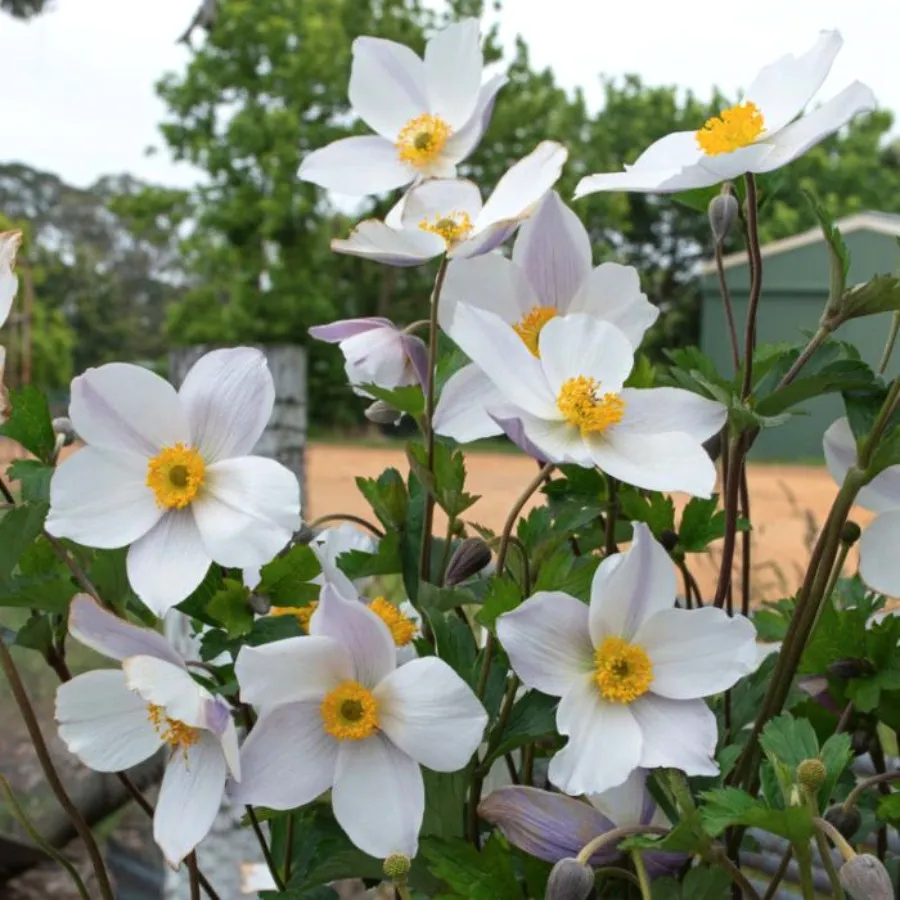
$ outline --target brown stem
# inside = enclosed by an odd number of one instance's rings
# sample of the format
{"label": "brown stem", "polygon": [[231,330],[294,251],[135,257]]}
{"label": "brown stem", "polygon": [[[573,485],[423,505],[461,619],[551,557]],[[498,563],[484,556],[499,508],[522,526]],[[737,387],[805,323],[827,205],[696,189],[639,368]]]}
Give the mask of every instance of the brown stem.
{"label": "brown stem", "polygon": [[725,530],[720,570],[713,604],[717,609],[725,607],[731,585],[736,538],[741,474],[744,466],[742,437],[739,435],[731,439],[729,452],[723,503],[725,514]]}
{"label": "brown stem", "polygon": [[189,876],[190,896],[190,900],[200,900],[200,887],[196,851],[194,851],[187,856],[186,861]]}
{"label": "brown stem", "polygon": [[723,263],[722,244],[716,240],[715,245],[715,260],[719,283],[720,292],[725,312],[734,369],[737,373],[740,368],[740,354],[731,296],[727,281]]}
{"label": "brown stem", "polygon": [[843,810],[848,810],[854,806],[858,800],[861,794],[871,787],[877,785],[882,785],[896,781],[900,781],[900,771],[895,770],[889,772],[883,771],[860,782],[852,789],[843,803]]}
{"label": "brown stem", "polygon": [[833,329],[821,324],[804,349],[783,377],[776,388],[777,390],[793,382],[802,369],[814,353],[828,337],[831,333]]}
{"label": "brown stem", "polygon": [[[869,752],[877,775],[887,776],[885,755],[879,738],[876,734],[870,742]],[[887,850],[887,824],[881,824],[877,830],[876,847],[877,856],[881,862],[885,861]],[[889,795],[891,791],[886,777],[876,783],[879,790],[883,795]]]}
{"label": "brown stem", "polygon": [[608,500],[606,513],[605,532],[605,553],[607,557],[612,555],[618,552],[615,537],[615,527],[618,513],[617,506],[617,480],[611,476],[607,475]]}
{"label": "brown stem", "polygon": [[277,887],[278,891],[283,892],[285,889],[285,885],[277,869],[268,844],[257,816],[252,806],[248,805],[245,808],[250,822],[259,844],[269,871]]}
{"label": "brown stem", "polygon": [[[741,534],[741,556],[742,560],[741,579],[741,614],[746,617],[750,615],[752,562],[751,557],[752,546],[751,541],[751,532],[749,526]],[[750,520],[750,500],[746,464],[741,466],[740,481],[740,504],[742,516],[749,524]]]}
{"label": "brown stem", "polygon": [[762,900],[774,900],[778,892],[778,888],[787,872],[790,863],[793,856],[793,845],[789,845],[785,851]]}
{"label": "brown stem", "polygon": [[751,281],[745,329],[744,367],[741,398],[745,400],[750,396],[753,383],[752,379],[753,357],[756,340],[756,322],[762,286],[762,260],[758,224],[758,197],[755,176],[748,172],[745,176],[746,198],[747,246],[751,269]]}
{"label": "brown stem", "polygon": [[343,521],[357,524],[365,528],[380,539],[384,537],[384,533],[378,527],[361,517],[352,514],[342,513],[335,513],[319,517],[309,524],[310,529],[315,530],[325,524],[336,521]]}
{"label": "brown stem", "polygon": [[45,531],[44,536],[60,560],[67,566],[80,587],[103,607],[108,608],[100,596],[98,591],[74,557],[57,538]]}

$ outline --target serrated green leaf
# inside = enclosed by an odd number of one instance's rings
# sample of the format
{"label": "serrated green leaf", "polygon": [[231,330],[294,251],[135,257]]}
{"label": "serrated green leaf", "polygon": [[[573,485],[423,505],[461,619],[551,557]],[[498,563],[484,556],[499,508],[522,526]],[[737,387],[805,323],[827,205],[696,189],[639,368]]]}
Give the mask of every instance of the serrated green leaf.
{"label": "serrated green leaf", "polygon": [[21,556],[27,547],[41,534],[48,509],[47,503],[28,503],[6,511],[0,520],[0,585],[8,582]]}
{"label": "serrated green leaf", "polygon": [[756,405],[756,412],[761,415],[770,416],[777,416],[792,407],[820,396],[852,390],[865,389],[874,382],[874,375],[870,367],[860,360],[837,360],[813,375],[799,377],[790,384],[759,400]]}
{"label": "serrated green leaf", "polygon": [[818,739],[812,726],[806,719],[798,719],[789,714],[784,714],[771,720],[763,730],[760,739],[760,745],[767,756],[782,763],[792,770],[805,760],[818,757],[819,751]]}
{"label": "serrated green leaf", "polygon": [[824,208],[813,191],[807,190],[801,190],[819,222],[829,250],[830,272],[830,285],[828,305],[828,310],[833,310],[843,294],[845,289],[847,275],[850,265],[850,254],[841,234],[833,219]]}
{"label": "serrated green leaf", "polygon": [[471,590],[464,588],[440,588],[427,582],[421,582],[419,593],[419,603],[425,611],[446,612],[461,606],[476,605],[480,602]]}
{"label": "serrated green leaf", "polygon": [[868,282],[854,287],[844,293],[838,311],[841,321],[888,312],[900,312],[900,279],[892,275],[877,275]]}
{"label": "serrated green leaf", "polygon": [[400,534],[395,531],[390,531],[379,541],[374,554],[359,550],[344,551],[337,559],[337,566],[352,580],[365,577],[385,575],[399,573],[402,569],[402,564],[400,556]]}
{"label": "serrated green leaf", "polygon": [[876,811],[876,815],[879,821],[885,822],[896,828],[900,827],[900,792],[894,792],[880,797]]}
{"label": "serrated green leaf", "polygon": [[434,474],[430,472],[427,465],[427,452],[424,444],[412,443],[407,446],[407,454],[411,467],[416,473],[422,483],[426,485],[435,498],[436,503],[452,518],[458,517],[478,500],[478,496],[466,493],[464,489],[466,475],[464,454],[460,451],[451,449],[449,445],[439,441],[434,445]]}
{"label": "serrated green leaf", "polygon": [[217,627],[217,622],[208,613],[206,609],[208,602],[219,589],[224,579],[219,566],[211,566],[201,583],[190,596],[176,606],[179,611],[192,618],[212,627]]}
{"label": "serrated green leaf", "polygon": [[361,389],[374,397],[387,403],[399,411],[409,414],[412,418],[416,419],[424,413],[425,405],[425,398],[421,387],[417,385],[411,386],[403,386],[391,389],[384,388],[373,384],[360,385]]}
{"label": "serrated green leaf", "polygon": [[819,808],[824,809],[830,804],[838,781],[853,758],[850,735],[846,733],[833,734],[826,740],[821,749],[819,757],[825,765],[827,774],[819,793]]}
{"label": "serrated green leaf", "polygon": [[42,611],[63,615],[67,613],[71,599],[79,589],[72,581],[68,574],[55,576],[51,574],[40,576],[17,576],[8,581],[0,590],[0,607],[21,608],[31,608]]}
{"label": "serrated green leaf", "polygon": [[438,657],[448,663],[467,684],[474,687],[477,681],[476,662],[478,652],[471,628],[455,616],[450,616],[434,611],[426,611],[426,615],[431,625],[436,644],[436,650]]}
{"label": "serrated green leaf", "polygon": [[711,835],[718,836],[730,827],[740,825],[759,828],[785,838],[793,843],[804,844],[814,835],[813,814],[807,805],[791,806],[784,809],[776,809],[768,807],[745,792],[736,788],[721,788],[701,794],[704,804],[701,811],[704,824]]}
{"label": "serrated green leaf", "polygon": [[18,630],[16,634],[15,645],[35,650],[41,653],[48,651],[53,645],[53,629],[49,619],[46,615],[32,615]]}
{"label": "serrated green leaf", "polygon": [[386,529],[402,529],[406,523],[409,501],[407,489],[402,477],[395,468],[388,468],[377,479],[356,477],[357,486],[372,508],[376,516]]}
{"label": "serrated green leaf", "polygon": [[420,851],[427,861],[432,874],[451,889],[456,897],[472,900],[522,900],[522,894],[512,863],[512,857],[505,848],[502,838],[494,833],[480,852],[472,845],[460,840],[452,841],[440,841],[434,838],[424,840]]}
{"label": "serrated green leaf", "polygon": [[644,522],[657,538],[664,530],[675,531],[675,509],[674,502],[671,496],[656,492],[652,493],[648,496],[643,496],[635,490],[621,490],[618,498],[620,512],[623,517],[630,520]]}
{"label": "serrated green leaf", "polygon": [[269,597],[273,606],[293,606],[304,605],[318,597],[319,587],[310,584],[311,580],[321,573],[321,565],[309,545],[296,545],[261,568],[260,584],[254,590]]}
{"label": "serrated green leaf", "polygon": [[476,621],[492,631],[499,616],[516,608],[520,605],[523,599],[521,589],[514,583],[507,579],[500,578],[495,576],[489,582],[482,606],[476,616]]}
{"label": "serrated green leaf", "polygon": [[226,578],[221,588],[213,595],[207,606],[207,611],[210,616],[225,628],[229,638],[236,638],[247,634],[251,631],[254,621],[254,615],[249,603],[250,590],[240,581]]}
{"label": "serrated green leaf", "polygon": [[10,391],[10,411],[8,419],[0,428],[0,434],[17,442],[40,460],[49,463],[55,448],[55,435],[53,431],[47,399],[43,393],[32,385],[27,385]]}
{"label": "serrated green leaf", "polygon": [[421,835],[446,839],[463,838],[465,828],[465,808],[470,778],[470,770],[466,768],[452,773],[441,773],[423,768],[423,777],[425,788],[425,810],[422,827]]}
{"label": "serrated green leaf", "polygon": [[8,470],[10,478],[18,483],[22,499],[27,502],[49,502],[50,482],[55,470],[52,466],[47,465],[38,460],[18,459],[11,463]]}

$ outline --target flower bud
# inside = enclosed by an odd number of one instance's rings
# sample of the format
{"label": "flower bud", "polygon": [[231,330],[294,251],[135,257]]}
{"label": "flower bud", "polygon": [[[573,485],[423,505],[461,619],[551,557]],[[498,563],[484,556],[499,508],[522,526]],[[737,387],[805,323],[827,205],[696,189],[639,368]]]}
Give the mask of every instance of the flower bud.
{"label": "flower bud", "polygon": [[257,615],[266,615],[270,612],[272,605],[270,598],[265,595],[251,592],[248,599],[248,603],[253,612]]}
{"label": "flower bud", "polygon": [[796,776],[799,783],[805,790],[811,793],[817,792],[824,782],[827,776],[827,770],[823,762],[817,758],[810,758],[802,761],[797,767],[796,772]]}
{"label": "flower bud", "polygon": [[446,585],[451,586],[457,585],[480,572],[491,560],[491,551],[486,542],[480,538],[472,537],[461,542],[452,555],[448,565],[444,580]]}
{"label": "flower bud", "polygon": [[893,900],[894,892],[890,877],[885,867],[875,856],[868,854],[859,854],[845,863],[840,869],[838,874],[841,885],[856,900]]}
{"label": "flower bud", "polygon": [[836,661],[827,667],[827,674],[838,679],[846,680],[873,675],[876,671],[874,666],[868,659],[848,658],[844,658]]}
{"label": "flower bud", "polygon": [[850,840],[860,827],[862,822],[860,810],[855,806],[845,809],[842,804],[836,804],[825,810],[824,819],[836,829],[845,839]]}
{"label": "flower bud", "polygon": [[660,533],[660,542],[665,550],[670,553],[675,549],[679,541],[678,534],[671,530],[667,529]]}
{"label": "flower bud", "polygon": [[868,753],[871,735],[869,729],[860,727],[854,730],[851,736],[851,749],[855,756],[860,756]]}
{"label": "flower bud", "polygon": [[369,421],[379,425],[394,425],[398,423],[403,413],[383,400],[376,400],[365,410],[364,414]]}
{"label": "flower bud", "polygon": [[737,200],[731,192],[724,192],[719,194],[711,200],[708,206],[708,218],[712,234],[717,245],[721,245],[731,229],[739,212],[739,205]]}
{"label": "flower bud", "polygon": [[548,880],[545,896],[545,900],[586,900],[594,890],[595,876],[592,869],[573,858],[563,858],[554,865]]}
{"label": "flower bud", "polygon": [[62,446],[69,446],[74,442],[77,436],[75,432],[73,424],[68,417],[57,417],[52,420],[52,428],[55,434],[63,439]]}
{"label": "flower bud", "polygon": [[861,535],[861,528],[856,522],[849,520],[843,524],[840,540],[847,546],[851,546],[857,542]]}
{"label": "flower bud", "polygon": [[384,875],[393,880],[404,879],[409,872],[411,867],[411,861],[406,855],[399,853],[389,855],[384,861],[383,866]]}

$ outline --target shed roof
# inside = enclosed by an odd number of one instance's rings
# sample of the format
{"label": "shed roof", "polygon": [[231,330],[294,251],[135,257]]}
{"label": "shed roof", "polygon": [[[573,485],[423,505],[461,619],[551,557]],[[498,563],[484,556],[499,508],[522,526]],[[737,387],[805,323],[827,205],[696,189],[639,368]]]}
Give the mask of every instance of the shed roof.
{"label": "shed roof", "polygon": [[[842,233],[850,233],[856,231],[868,231],[891,236],[900,237],[900,215],[875,211],[867,211],[836,220],[835,224]],[[819,226],[801,233],[765,244],[761,248],[761,254],[764,258],[795,250],[825,239]],[[723,265],[725,269],[747,264],[748,260],[746,251],[739,251],[726,255],[723,259]],[[700,264],[700,274],[705,275],[716,273],[715,260],[707,260]]]}

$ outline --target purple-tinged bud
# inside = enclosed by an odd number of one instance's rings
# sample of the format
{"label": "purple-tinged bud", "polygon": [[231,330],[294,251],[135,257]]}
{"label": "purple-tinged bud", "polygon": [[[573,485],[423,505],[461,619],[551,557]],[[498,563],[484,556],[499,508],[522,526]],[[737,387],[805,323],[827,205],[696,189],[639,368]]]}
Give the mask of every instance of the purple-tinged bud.
{"label": "purple-tinged bud", "polygon": [[712,234],[717,245],[721,245],[730,231],[739,213],[739,205],[737,200],[731,192],[722,192],[712,199],[708,206],[708,218]]}
{"label": "purple-tinged bud", "polygon": [[492,556],[490,548],[481,538],[471,537],[461,542],[452,555],[448,565],[444,580],[446,585],[451,586],[457,585],[477,574],[489,564]]}
{"label": "purple-tinged bud", "polygon": [[579,862],[573,858],[564,858],[555,864],[548,879],[545,896],[545,900],[586,900],[594,892],[595,878],[594,871],[588,866]]}
{"label": "purple-tinged bud", "polygon": [[398,423],[402,417],[402,412],[398,410],[383,400],[376,400],[365,410],[364,414],[367,419],[377,425],[394,425]]}
{"label": "purple-tinged bud", "polygon": [[846,810],[841,803],[829,807],[825,812],[824,819],[836,829],[845,839],[850,840],[856,834],[862,823],[862,817],[858,807],[853,806]]}
{"label": "purple-tinged bud", "polygon": [[847,861],[839,870],[839,880],[842,886],[856,900],[894,900],[894,891],[890,877],[885,867],[875,856],[868,854],[860,854]]}
{"label": "purple-tinged bud", "polygon": [[827,667],[827,675],[844,680],[875,675],[876,668],[869,660],[860,658],[844,658],[836,661]]}

